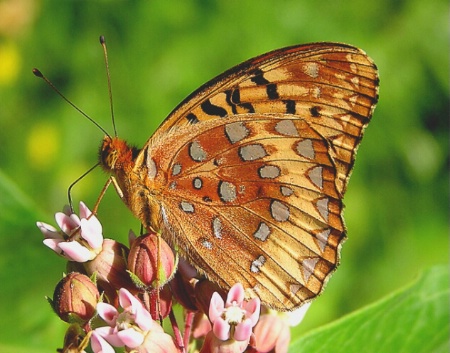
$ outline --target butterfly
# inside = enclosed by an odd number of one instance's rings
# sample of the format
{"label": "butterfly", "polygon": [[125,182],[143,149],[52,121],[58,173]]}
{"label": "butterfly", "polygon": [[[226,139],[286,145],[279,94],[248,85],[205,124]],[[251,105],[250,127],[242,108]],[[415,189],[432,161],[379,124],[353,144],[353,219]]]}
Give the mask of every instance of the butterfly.
{"label": "butterfly", "polygon": [[100,165],[114,177],[119,195],[145,228],[157,232],[206,277],[226,290],[237,282],[242,283],[248,297],[259,297],[263,304],[280,311],[293,310],[321,293],[329,277],[339,264],[341,243],[346,239],[342,201],[353,166],[357,149],[377,103],[379,78],[375,64],[362,50],[345,44],[329,43],[314,43],[275,50],[241,63],[208,82],[191,94],[172,111],[141,149],[134,148],[118,137],[105,136],[100,148]]}

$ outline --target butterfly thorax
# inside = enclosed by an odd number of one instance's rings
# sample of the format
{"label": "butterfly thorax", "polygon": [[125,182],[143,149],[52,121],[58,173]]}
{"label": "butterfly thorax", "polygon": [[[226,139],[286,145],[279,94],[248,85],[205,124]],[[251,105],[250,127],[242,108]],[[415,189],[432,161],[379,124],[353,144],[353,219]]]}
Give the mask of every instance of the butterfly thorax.
{"label": "butterfly thorax", "polygon": [[147,166],[142,160],[143,156],[140,150],[133,146],[131,146],[125,141],[117,137],[113,137],[105,136],[99,150],[99,162],[103,169],[114,177],[116,182],[115,186],[117,191],[122,199],[131,211],[141,222],[145,228],[157,231],[160,229],[160,209],[159,205],[155,200],[153,194],[158,188],[143,175],[148,175]]}

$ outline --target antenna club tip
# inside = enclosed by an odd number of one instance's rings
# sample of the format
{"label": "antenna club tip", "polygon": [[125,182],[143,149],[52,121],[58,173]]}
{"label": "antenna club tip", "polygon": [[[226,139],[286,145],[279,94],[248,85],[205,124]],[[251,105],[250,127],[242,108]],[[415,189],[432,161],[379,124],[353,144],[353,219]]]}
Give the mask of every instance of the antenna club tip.
{"label": "antenna club tip", "polygon": [[33,68],[32,71],[35,76],[42,78],[44,77],[40,70],[36,68]]}
{"label": "antenna club tip", "polygon": [[100,44],[102,45],[106,43],[106,40],[104,36],[102,34],[99,38]]}

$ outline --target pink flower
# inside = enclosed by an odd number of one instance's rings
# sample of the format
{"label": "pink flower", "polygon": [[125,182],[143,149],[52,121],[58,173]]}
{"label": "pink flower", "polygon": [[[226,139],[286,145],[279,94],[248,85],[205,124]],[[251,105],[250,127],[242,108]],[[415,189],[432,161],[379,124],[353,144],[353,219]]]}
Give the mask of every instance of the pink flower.
{"label": "pink flower", "polygon": [[215,336],[215,335],[211,330],[206,336],[202,347],[199,353],[242,353],[247,349],[248,345],[248,341],[239,341],[231,339],[225,341],[221,340]]}
{"label": "pink flower", "polygon": [[85,262],[93,259],[101,251],[103,242],[102,227],[98,220],[87,207],[83,202],[80,202],[80,217],[70,211],[66,205],[63,212],[56,212],[55,219],[61,230],[59,231],[51,225],[41,222],[37,222],[37,225],[45,237],[43,243],[58,254],[63,256],[70,261]]}
{"label": "pink flower", "polygon": [[195,313],[193,325],[192,336],[196,339],[205,337],[212,330],[212,326],[208,318],[205,314],[200,311],[199,311]]}
{"label": "pink flower", "polygon": [[261,353],[273,352],[276,353],[287,353],[290,342],[290,326],[296,326],[301,322],[311,303],[306,303],[298,309],[294,311],[286,313],[279,313],[273,310],[267,310],[267,313],[262,314],[259,321],[255,327],[254,332],[256,344],[256,350]]}
{"label": "pink flower", "polygon": [[101,303],[97,304],[97,310],[99,315],[109,326],[96,328],[93,335],[93,339],[91,343],[92,348],[95,353],[102,352],[109,352],[109,348],[105,348],[106,346],[125,347],[130,348],[138,352],[178,352],[171,337],[163,331],[162,327],[153,320],[150,314],[144,307],[142,303],[127,290],[123,288],[119,290],[119,302],[124,311],[120,312],[112,305],[105,303]]}
{"label": "pink flower", "polygon": [[126,288],[131,291],[136,290],[134,285],[127,271],[126,255],[128,254],[128,248],[124,245],[112,239],[104,239],[101,251],[98,254],[93,260],[85,262],[81,265],[88,276],[96,275],[97,282],[103,290],[108,291],[107,286],[111,286],[114,291],[108,294],[109,300],[113,300],[111,294],[116,292],[119,288]]}
{"label": "pink flower", "polygon": [[290,328],[287,320],[275,313],[268,313],[263,315],[262,314],[258,323],[255,328],[255,332],[256,348],[258,352],[264,353],[268,352],[283,353],[287,353],[290,341]]}
{"label": "pink flower", "polygon": [[288,318],[289,326],[293,327],[299,325],[304,318],[311,304],[311,302],[308,302],[299,308],[295,310],[290,312],[286,312],[286,314]]}
{"label": "pink flower", "polygon": [[229,291],[226,302],[224,302],[221,296],[216,292],[212,295],[209,311],[209,318],[212,323],[214,336],[210,334],[207,335],[202,352],[243,352],[247,346],[252,336],[252,330],[259,318],[260,310],[260,302],[259,298],[255,298],[248,301],[244,301],[244,290],[242,284],[237,283]]}
{"label": "pink flower", "polygon": [[97,332],[93,331],[91,338],[91,346],[92,350],[96,353],[115,353],[115,351],[110,344],[97,333]]}

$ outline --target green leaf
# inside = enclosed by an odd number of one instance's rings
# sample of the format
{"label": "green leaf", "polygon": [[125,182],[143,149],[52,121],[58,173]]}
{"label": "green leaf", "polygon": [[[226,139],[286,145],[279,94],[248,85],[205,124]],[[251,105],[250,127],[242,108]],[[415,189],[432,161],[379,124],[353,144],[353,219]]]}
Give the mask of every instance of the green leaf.
{"label": "green leaf", "polygon": [[449,340],[450,328],[449,291],[449,272],[447,266],[436,266],[426,271],[412,284],[366,307],[328,325],[312,331],[291,343],[290,352],[331,352],[335,353],[368,352],[422,353],[439,352],[448,352],[450,347]]}

